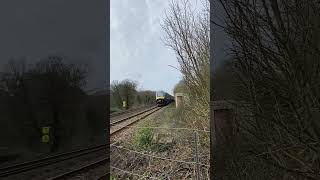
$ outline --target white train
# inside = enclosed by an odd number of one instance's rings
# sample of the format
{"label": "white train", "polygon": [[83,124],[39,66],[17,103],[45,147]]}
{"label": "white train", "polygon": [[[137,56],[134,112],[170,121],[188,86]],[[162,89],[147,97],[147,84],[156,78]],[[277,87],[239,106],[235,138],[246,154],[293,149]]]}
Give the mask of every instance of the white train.
{"label": "white train", "polygon": [[167,93],[163,91],[157,91],[156,94],[156,102],[158,106],[164,106],[174,101],[174,97]]}

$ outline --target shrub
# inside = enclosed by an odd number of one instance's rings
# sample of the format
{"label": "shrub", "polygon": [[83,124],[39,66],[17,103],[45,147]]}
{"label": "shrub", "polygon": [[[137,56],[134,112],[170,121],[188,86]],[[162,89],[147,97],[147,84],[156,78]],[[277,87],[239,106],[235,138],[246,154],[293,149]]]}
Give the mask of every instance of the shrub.
{"label": "shrub", "polygon": [[152,144],[153,134],[154,134],[152,129],[146,128],[142,128],[144,129],[139,129],[136,133],[134,137],[133,142],[136,147],[136,148],[146,150],[151,148]]}

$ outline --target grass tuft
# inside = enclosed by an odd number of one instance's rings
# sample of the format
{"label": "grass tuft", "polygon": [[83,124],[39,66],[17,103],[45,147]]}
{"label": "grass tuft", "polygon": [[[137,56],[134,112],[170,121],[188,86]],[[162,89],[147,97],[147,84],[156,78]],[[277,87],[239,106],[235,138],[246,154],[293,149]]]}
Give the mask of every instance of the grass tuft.
{"label": "grass tuft", "polygon": [[152,129],[146,128],[141,128],[143,129],[139,129],[135,134],[134,139],[133,137],[133,142],[136,148],[140,149],[141,150],[150,150],[153,144],[152,143],[153,135],[154,133]]}

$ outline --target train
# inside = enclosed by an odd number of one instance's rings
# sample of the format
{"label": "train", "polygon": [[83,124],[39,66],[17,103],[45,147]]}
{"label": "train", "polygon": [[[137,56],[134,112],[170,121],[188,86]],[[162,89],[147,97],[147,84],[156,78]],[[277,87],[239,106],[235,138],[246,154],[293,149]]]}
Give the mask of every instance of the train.
{"label": "train", "polygon": [[156,94],[156,104],[159,106],[164,106],[169,104],[173,102],[174,101],[174,97],[171,95],[163,91],[157,91]]}

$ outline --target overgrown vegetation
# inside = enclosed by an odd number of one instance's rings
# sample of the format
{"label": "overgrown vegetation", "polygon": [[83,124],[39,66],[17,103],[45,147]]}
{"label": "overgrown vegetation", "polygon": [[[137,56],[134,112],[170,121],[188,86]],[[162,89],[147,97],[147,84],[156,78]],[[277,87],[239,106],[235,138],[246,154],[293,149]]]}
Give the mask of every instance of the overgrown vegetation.
{"label": "overgrown vegetation", "polygon": [[150,150],[152,148],[153,142],[153,136],[154,134],[152,129],[146,128],[141,128],[143,129],[138,129],[136,133],[135,134],[133,141],[137,149],[142,150]]}
{"label": "overgrown vegetation", "polygon": [[[174,138],[174,133],[169,133],[168,129],[162,129],[144,128],[140,128],[142,129],[137,129],[134,135],[133,139],[133,143],[137,149],[142,150],[144,150],[156,152],[162,152],[167,151],[173,148],[174,143],[172,142],[173,143],[162,142],[163,138],[169,138],[169,139]],[[172,127],[176,127],[176,122],[174,119],[176,114],[175,113],[176,110],[174,109],[172,104],[168,106],[166,110],[162,112],[161,119],[160,116],[158,120],[154,121],[149,121],[145,122],[142,126],[145,127],[164,127],[168,128]],[[163,135],[166,135],[166,137],[163,137]]]}
{"label": "overgrown vegetation", "polygon": [[146,106],[155,104],[155,92],[147,90],[137,91],[138,83],[134,81],[127,79],[126,80],[120,81],[113,81],[111,84],[111,94],[110,92],[111,98],[111,103],[110,101],[112,111],[119,111],[124,108],[123,107],[123,101],[126,101],[126,108],[124,109],[129,109],[138,106]]}
{"label": "overgrown vegetation", "polygon": [[111,175],[110,176],[110,180],[116,180],[116,178]]}
{"label": "overgrown vegetation", "polygon": [[173,93],[174,91],[174,94],[179,93],[188,93],[186,85],[184,81],[185,80],[181,80],[175,85],[174,89]]}
{"label": "overgrown vegetation", "polygon": [[[193,129],[204,130],[209,130],[210,79],[209,52],[209,10],[208,1],[198,1],[198,3],[203,3],[201,9],[194,10],[189,0],[180,0],[176,1],[172,1],[164,19],[162,23],[162,28],[165,34],[164,40],[165,44],[175,52],[179,65],[177,68],[183,75],[183,80],[176,85],[174,92],[182,92],[186,94],[188,101],[182,108],[176,109],[171,106],[169,111],[166,110],[162,111],[161,117],[155,118],[157,122],[153,122],[151,126],[158,128],[153,128],[137,130],[134,140],[134,144],[140,148],[149,150],[151,154],[165,158],[169,158],[177,161],[166,160],[128,151],[116,149],[114,151],[117,157],[126,153],[126,161],[121,162],[123,167],[130,171],[138,172],[141,174],[154,177],[168,179],[178,179],[195,178],[194,169],[194,165],[187,163],[194,160],[195,154],[198,155],[201,163],[208,164],[209,156],[209,133],[201,130],[199,152],[195,152],[194,148],[198,147],[193,138],[198,133],[194,133]],[[199,171],[199,179],[208,178],[208,168],[204,165]],[[119,173],[119,177],[125,178],[132,176]]]}
{"label": "overgrown vegetation", "polygon": [[[166,35],[164,38],[165,44],[175,52],[179,64],[178,68],[183,75],[183,81],[180,83],[187,87],[182,89],[188,89],[187,94],[190,101],[186,107],[185,105],[186,122],[189,127],[196,127],[200,129],[209,129],[209,118],[210,84],[209,48],[210,50],[209,41],[210,43],[209,34],[209,1],[202,1],[197,3],[202,3],[202,7],[196,11],[193,9],[189,0],[172,1],[170,8],[167,12],[166,17],[163,22],[162,27]],[[176,90],[181,89],[177,87]]]}
{"label": "overgrown vegetation", "polygon": [[[85,68],[68,62],[66,57],[56,56],[49,56],[36,63],[27,65],[25,60],[18,61],[14,60],[9,61],[4,71],[1,75],[0,103],[1,121],[1,137],[7,138],[1,141],[1,145],[9,147],[24,148],[38,152],[48,149],[53,152],[63,150],[66,148],[79,147],[88,144],[81,144],[80,139],[84,142],[84,138],[92,138],[102,132],[103,120],[105,116],[103,111],[98,111],[102,108],[105,109],[107,96],[102,104],[88,96],[82,89],[86,84],[87,72]],[[40,128],[50,126],[50,137],[49,142],[45,143],[41,142],[42,133]]]}
{"label": "overgrown vegetation", "polygon": [[[185,127],[185,125],[179,126],[176,119],[180,117],[177,113],[177,109],[172,104],[164,108],[162,112],[152,117],[147,118],[145,122],[139,122],[137,126],[142,127],[135,130],[131,139],[127,142],[122,142],[121,147],[125,147],[127,149],[115,148],[111,148],[112,155],[111,164],[121,169],[133,172],[137,174],[162,179],[172,179],[195,178],[194,170],[194,166],[190,164],[166,160],[169,159],[188,162],[193,161],[194,154],[193,131],[182,129],[184,130],[172,129],[173,128]],[[203,164],[208,164],[209,149],[200,142],[199,145],[199,152],[200,162]],[[129,178],[131,179],[136,177],[129,174],[120,173],[122,172],[115,170],[112,171],[112,175],[120,179]],[[208,167],[201,167],[201,178],[208,178]],[[143,153],[142,155],[128,150],[129,149]],[[151,157],[152,156],[159,157],[166,158],[164,159]],[[152,155],[151,156],[143,155],[144,154]]]}
{"label": "overgrown vegetation", "polygon": [[[242,108],[245,113],[251,115],[246,117],[244,116],[239,119],[241,137],[238,149],[231,157],[231,162],[224,165],[230,168],[228,172],[220,176],[236,179],[240,177],[244,179],[320,179],[319,133],[320,129],[319,123],[320,77],[319,34],[320,6],[317,1],[309,0],[292,1],[278,0],[219,0],[221,7],[227,15],[224,19],[226,23],[225,30],[232,40],[233,68],[239,79],[237,86],[238,93],[233,96],[239,102],[244,102],[248,105]],[[257,169],[257,163],[261,168]],[[236,105],[241,107],[240,103]]]}

